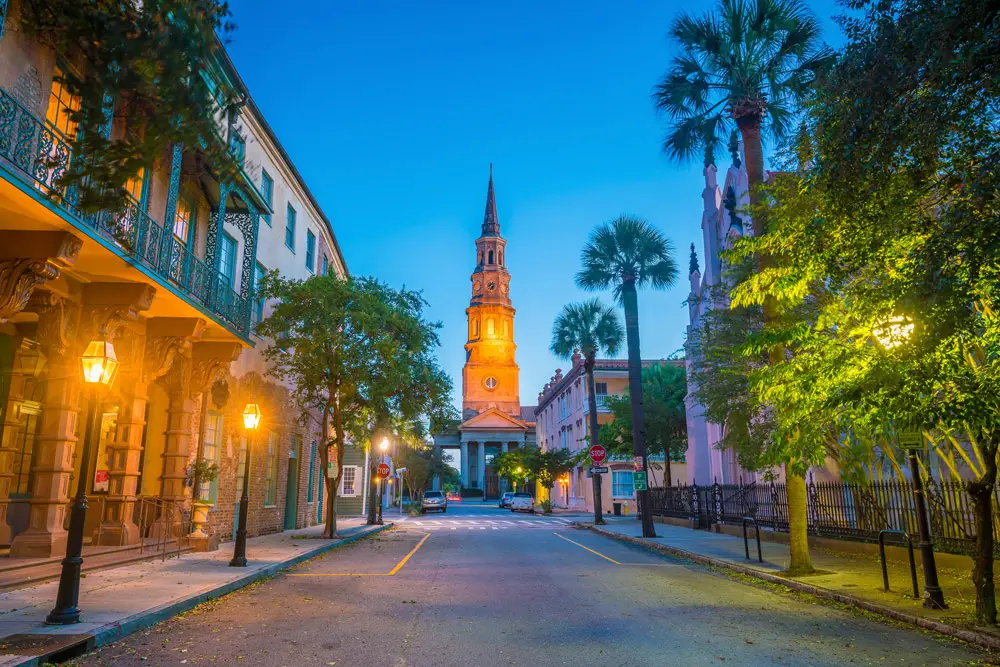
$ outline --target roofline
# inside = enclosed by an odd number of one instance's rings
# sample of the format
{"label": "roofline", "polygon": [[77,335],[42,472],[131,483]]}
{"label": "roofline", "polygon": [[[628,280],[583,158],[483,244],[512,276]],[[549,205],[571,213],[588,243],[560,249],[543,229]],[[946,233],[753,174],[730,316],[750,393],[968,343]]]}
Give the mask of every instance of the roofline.
{"label": "roofline", "polygon": [[[560,382],[543,394],[541,399],[536,407],[536,416],[541,411],[573,380],[582,375],[584,367],[582,362],[572,366],[569,371]],[[628,359],[595,359],[595,371],[606,370],[628,370]],[[648,367],[659,364],[670,364],[682,367],[686,366],[685,360],[668,359],[646,359],[641,362],[643,367]]]}
{"label": "roofline", "polygon": [[330,221],[310,189],[290,156],[283,146],[256,103],[222,42],[217,38],[219,49],[224,64],[235,81],[240,91],[246,95],[247,104],[264,130],[269,140],[273,143],[279,154],[295,177],[313,206],[327,227],[333,241],[334,248],[339,258],[344,271],[345,277],[350,275],[344,256]]}

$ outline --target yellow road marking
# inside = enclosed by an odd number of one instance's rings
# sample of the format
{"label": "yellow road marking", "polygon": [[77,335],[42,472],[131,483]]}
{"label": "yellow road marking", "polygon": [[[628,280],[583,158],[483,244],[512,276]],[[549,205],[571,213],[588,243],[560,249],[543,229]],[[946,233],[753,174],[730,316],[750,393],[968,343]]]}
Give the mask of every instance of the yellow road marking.
{"label": "yellow road marking", "polygon": [[388,573],[291,573],[285,576],[298,577],[362,577],[366,576],[371,577],[388,577],[395,576],[407,562],[420,548],[426,540],[430,537],[430,533],[425,533],[424,536],[410,552],[406,554],[400,562]]}
{"label": "yellow road marking", "polygon": [[421,547],[425,541],[429,538],[430,534],[429,533],[424,535],[424,536],[417,544],[388,574],[388,576],[394,576],[407,562]]}
{"label": "yellow road marking", "polygon": [[611,558],[579,543],[567,538],[560,534],[556,532],[552,533],[560,538],[577,546],[602,558],[612,563],[620,565],[623,564]]}

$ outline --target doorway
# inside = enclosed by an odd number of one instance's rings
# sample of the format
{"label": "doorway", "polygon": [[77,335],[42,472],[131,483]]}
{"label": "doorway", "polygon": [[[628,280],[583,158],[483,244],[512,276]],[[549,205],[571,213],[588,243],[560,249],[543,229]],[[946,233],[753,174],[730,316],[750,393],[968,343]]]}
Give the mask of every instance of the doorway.
{"label": "doorway", "polygon": [[292,445],[289,452],[284,520],[284,530],[292,530],[296,528],[297,516],[297,504],[299,488],[299,462],[302,444],[302,436],[293,436]]}

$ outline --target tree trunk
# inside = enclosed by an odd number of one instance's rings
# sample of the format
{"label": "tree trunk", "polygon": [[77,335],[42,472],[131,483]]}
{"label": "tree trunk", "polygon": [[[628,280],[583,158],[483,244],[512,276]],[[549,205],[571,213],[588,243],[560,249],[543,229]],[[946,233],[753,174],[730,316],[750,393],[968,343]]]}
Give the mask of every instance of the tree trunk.
{"label": "tree trunk", "polygon": [[[640,457],[642,471],[648,475],[648,468],[641,374],[642,369],[639,332],[637,296],[634,277],[625,277],[622,286],[622,294],[625,316],[628,357],[629,389],[632,418],[632,431],[635,457]],[[647,538],[656,537],[649,506],[648,491],[638,491],[637,496],[638,506],[642,516],[642,535]]]}
{"label": "tree trunk", "polygon": [[[599,423],[598,418],[596,392],[596,385],[594,375],[594,370],[596,351],[591,349],[586,356],[585,365],[588,396],[590,408],[589,424],[590,432],[589,443],[591,447],[598,444]],[[602,502],[602,474],[593,474],[592,479],[594,518],[594,523],[598,525],[604,524]]]}
{"label": "tree trunk", "polygon": [[789,539],[791,560],[788,570],[790,574],[796,575],[807,574],[814,571],[809,551],[808,538],[808,518],[806,481],[804,476],[793,473],[790,466],[786,465],[786,491],[789,521]]}
{"label": "tree trunk", "polygon": [[665,450],[665,482],[664,486],[668,487],[672,486],[672,477],[670,457],[669,450],[668,446]]}
{"label": "tree trunk", "polygon": [[981,478],[968,484],[968,491],[972,499],[975,515],[976,536],[974,550],[972,576],[976,591],[976,623],[982,625],[995,625],[997,620],[997,612],[994,581],[993,497],[997,474],[996,447],[991,444],[983,454],[984,466],[984,473]]}
{"label": "tree trunk", "polygon": [[376,507],[377,497],[377,488],[378,484],[376,474],[377,463],[374,456],[371,456],[370,467],[368,472],[369,486],[369,492],[368,490],[369,499],[367,517],[367,525],[376,525],[377,521]]}

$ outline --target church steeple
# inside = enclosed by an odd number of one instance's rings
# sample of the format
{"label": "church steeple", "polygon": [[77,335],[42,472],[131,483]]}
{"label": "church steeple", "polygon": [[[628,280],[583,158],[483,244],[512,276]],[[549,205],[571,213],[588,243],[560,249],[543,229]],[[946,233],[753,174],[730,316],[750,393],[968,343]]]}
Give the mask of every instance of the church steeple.
{"label": "church steeple", "polygon": [[482,225],[482,236],[490,235],[495,236],[499,236],[500,230],[495,200],[494,185],[492,174],[492,163],[490,163],[490,170],[486,205],[483,224]]}

